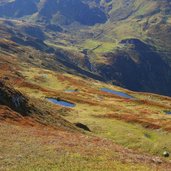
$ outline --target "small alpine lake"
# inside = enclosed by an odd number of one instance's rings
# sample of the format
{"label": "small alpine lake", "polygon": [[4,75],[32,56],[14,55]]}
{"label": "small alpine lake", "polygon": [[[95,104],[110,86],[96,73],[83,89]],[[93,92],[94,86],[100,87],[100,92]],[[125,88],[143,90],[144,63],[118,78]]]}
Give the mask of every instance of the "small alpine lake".
{"label": "small alpine lake", "polygon": [[134,99],[134,97],[127,94],[123,92],[110,89],[106,88],[101,88],[100,90],[104,92],[110,93],[118,96],[130,99]]}
{"label": "small alpine lake", "polygon": [[72,108],[76,106],[75,104],[65,101],[59,99],[51,98],[46,98],[48,101],[57,105],[61,105],[60,106]]}

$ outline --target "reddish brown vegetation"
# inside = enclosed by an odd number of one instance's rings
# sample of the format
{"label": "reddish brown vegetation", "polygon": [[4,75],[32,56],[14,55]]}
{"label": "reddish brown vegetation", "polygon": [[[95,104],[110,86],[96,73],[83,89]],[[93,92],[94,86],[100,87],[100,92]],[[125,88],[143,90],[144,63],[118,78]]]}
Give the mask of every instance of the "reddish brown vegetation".
{"label": "reddish brown vegetation", "polygon": [[38,124],[38,122],[36,122],[34,118],[28,117],[24,117],[20,114],[12,110],[6,106],[0,105],[0,122],[5,122],[13,124],[29,126],[30,124],[30,126],[34,126]]}
{"label": "reddish brown vegetation", "polygon": [[161,128],[168,131],[171,131],[171,121],[164,121],[162,120],[149,118],[144,116],[128,114],[119,114],[111,113],[113,114],[99,115],[94,115],[94,117],[101,118],[116,119],[125,121],[131,123],[137,123],[142,125],[143,127],[151,129],[159,129]]}

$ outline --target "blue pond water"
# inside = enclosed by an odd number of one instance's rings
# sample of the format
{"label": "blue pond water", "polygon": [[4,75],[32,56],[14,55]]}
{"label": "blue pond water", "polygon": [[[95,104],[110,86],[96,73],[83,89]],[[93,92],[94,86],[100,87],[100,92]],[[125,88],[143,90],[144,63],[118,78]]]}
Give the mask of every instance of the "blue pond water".
{"label": "blue pond water", "polygon": [[165,111],[166,114],[171,115],[171,111]]}
{"label": "blue pond water", "polygon": [[72,108],[76,106],[75,104],[64,101],[55,99],[53,98],[47,98],[48,101],[54,103],[54,104],[66,107],[68,107]]}
{"label": "blue pond water", "polygon": [[101,91],[109,93],[120,96],[121,97],[128,98],[129,99],[133,99],[134,97],[122,92],[113,90],[106,88],[101,88]]}

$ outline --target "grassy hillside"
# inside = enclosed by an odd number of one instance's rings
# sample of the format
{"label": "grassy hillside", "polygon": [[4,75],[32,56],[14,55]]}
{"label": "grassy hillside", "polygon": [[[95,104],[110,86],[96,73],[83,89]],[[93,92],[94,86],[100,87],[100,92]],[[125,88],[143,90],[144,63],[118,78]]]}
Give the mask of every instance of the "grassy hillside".
{"label": "grassy hillside", "polygon": [[[22,111],[18,111],[10,105],[10,101],[4,102],[0,100],[0,112],[1,140],[1,169],[4,170],[42,170],[46,169],[59,170],[79,170],[79,169],[91,171],[92,170],[141,170],[164,170],[169,170],[170,166],[169,162],[170,157],[166,159],[162,157],[164,151],[171,151],[170,146],[171,137],[170,116],[164,112],[171,110],[171,99],[168,97],[145,93],[138,93],[88,78],[84,78],[66,73],[62,66],[55,72],[42,67],[41,64],[46,57],[45,53],[43,58],[39,57],[37,52],[33,50],[31,55],[39,61],[34,64],[34,60],[29,61],[28,58],[23,56],[22,61],[19,53],[7,56],[4,51],[1,51],[1,76],[1,80],[5,80],[5,87],[0,89],[1,93],[8,92],[12,93],[9,97],[15,96],[15,92],[21,93],[22,97],[26,97],[31,112],[28,116]],[[47,101],[46,97],[52,97],[76,104],[75,108],[69,108],[56,105]],[[129,99],[101,91],[100,88],[106,88],[126,93],[134,97],[134,99]],[[87,126],[92,132],[87,132],[75,126],[75,123],[81,123]],[[24,50],[29,54],[30,49],[25,48]],[[29,110],[25,106],[24,110]]]}

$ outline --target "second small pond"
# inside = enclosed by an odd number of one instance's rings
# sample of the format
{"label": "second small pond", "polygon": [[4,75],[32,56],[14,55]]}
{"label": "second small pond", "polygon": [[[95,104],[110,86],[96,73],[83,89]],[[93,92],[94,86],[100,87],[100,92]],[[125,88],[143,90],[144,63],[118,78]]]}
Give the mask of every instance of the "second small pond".
{"label": "second small pond", "polygon": [[53,98],[46,98],[48,101],[57,105],[59,105],[64,107],[68,107],[72,108],[76,106],[75,104],[65,101]]}
{"label": "second small pond", "polygon": [[107,88],[101,88],[100,90],[104,92],[110,93],[115,95],[119,95],[118,96],[130,99],[134,99],[134,97],[127,94],[123,92],[118,91],[109,89]]}

